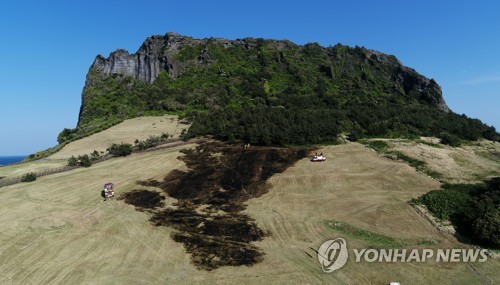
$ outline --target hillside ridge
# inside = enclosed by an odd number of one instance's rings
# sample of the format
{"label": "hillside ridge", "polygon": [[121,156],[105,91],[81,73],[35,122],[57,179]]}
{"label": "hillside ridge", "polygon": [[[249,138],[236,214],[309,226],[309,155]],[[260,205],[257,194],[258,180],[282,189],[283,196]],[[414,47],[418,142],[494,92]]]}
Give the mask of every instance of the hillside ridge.
{"label": "hillside ridge", "polygon": [[[82,101],[77,128],[64,130],[57,139],[60,143],[82,137],[129,118],[151,115],[176,114],[194,121],[186,136],[210,135],[225,141],[245,141],[263,145],[276,144],[309,144],[333,142],[340,132],[351,133],[353,137],[405,137],[418,135],[441,137],[451,134],[459,139],[474,140],[482,137],[492,140],[499,139],[496,130],[477,120],[453,113],[444,101],[441,88],[437,82],[402,64],[395,56],[358,46],[351,47],[340,44],[326,47],[313,43],[299,45],[287,40],[252,38],[235,39],[211,38],[198,39],[173,33],[148,37],[134,54],[119,48],[107,57],[98,54],[89,70],[82,93]],[[306,139],[301,139],[298,133],[306,134]],[[311,133],[306,129],[318,125]]]}

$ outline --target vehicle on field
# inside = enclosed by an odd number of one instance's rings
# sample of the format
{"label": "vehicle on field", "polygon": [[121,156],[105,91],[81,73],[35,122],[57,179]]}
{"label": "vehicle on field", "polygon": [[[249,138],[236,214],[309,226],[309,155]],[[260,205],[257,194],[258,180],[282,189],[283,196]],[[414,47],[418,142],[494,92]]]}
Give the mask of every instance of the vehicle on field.
{"label": "vehicle on field", "polygon": [[324,154],[322,152],[319,156],[317,153],[313,156],[312,156],[310,161],[313,162],[324,162],[326,160],[326,156],[322,155]]}
{"label": "vehicle on field", "polygon": [[115,196],[114,188],[114,184],[110,182],[105,184],[104,183],[103,189],[101,192],[101,196],[106,200]]}

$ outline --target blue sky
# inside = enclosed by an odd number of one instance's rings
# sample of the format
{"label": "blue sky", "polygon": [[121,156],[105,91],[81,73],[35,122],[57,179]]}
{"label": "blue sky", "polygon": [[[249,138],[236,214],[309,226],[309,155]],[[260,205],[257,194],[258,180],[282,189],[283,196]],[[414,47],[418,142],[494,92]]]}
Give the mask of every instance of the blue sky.
{"label": "blue sky", "polygon": [[356,1],[293,1],[261,1],[196,1],[192,0],[174,1],[69,1],[3,1],[0,14],[0,155],[20,155],[29,154],[57,144],[57,134],[65,127],[72,128],[76,125],[86,73],[98,53],[107,56],[115,49],[122,48],[135,52],[147,36],[171,31],[195,37],[224,37],[233,39],[247,36],[290,40],[299,44],[317,42],[325,46],[341,43],[353,46],[358,45],[395,55],[401,61],[429,78],[434,78],[442,87],[445,100],[455,112],[477,118],[500,129],[500,46],[500,1],[406,1],[402,0]]}

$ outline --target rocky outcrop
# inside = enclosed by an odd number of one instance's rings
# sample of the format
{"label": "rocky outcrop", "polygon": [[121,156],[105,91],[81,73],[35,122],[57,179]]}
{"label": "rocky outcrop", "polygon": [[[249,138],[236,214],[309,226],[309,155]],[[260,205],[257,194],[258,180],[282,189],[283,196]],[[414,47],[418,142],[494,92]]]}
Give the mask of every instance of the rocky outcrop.
{"label": "rocky outcrop", "polygon": [[162,70],[166,70],[172,78],[176,78],[179,74],[182,64],[172,56],[177,51],[179,47],[188,44],[192,44],[196,41],[191,38],[172,33],[168,33],[164,36],[154,36],[150,37],[146,40],[135,54],[129,54],[128,51],[121,49],[112,52],[108,58],[98,55],[95,59],[90,69],[98,71],[105,75],[119,74],[133,77],[138,80],[145,82],[152,83],[157,77]]}
{"label": "rocky outcrop", "polygon": [[[101,71],[104,75],[117,74],[121,74],[129,76],[139,76],[140,71],[138,67],[139,63],[138,57],[135,55],[130,55],[127,50],[119,49],[114,52],[113,51],[107,59],[100,55],[97,56],[91,68]],[[141,75],[145,78],[146,72],[143,71]],[[159,63],[157,60],[155,63]]]}
{"label": "rocky outcrop", "polygon": [[[90,69],[97,71],[106,76],[117,74],[131,76],[140,81],[151,83],[155,80],[161,71],[165,70],[171,78],[177,78],[182,72],[186,66],[194,64],[207,64],[211,62],[210,57],[206,49],[202,49],[199,55],[193,60],[187,62],[178,60],[175,56],[182,47],[189,46],[205,46],[210,42],[215,42],[221,44],[225,49],[237,45],[243,46],[247,49],[251,49],[256,47],[255,39],[250,38],[231,40],[221,38],[195,39],[191,37],[183,36],[176,33],[168,33],[163,36],[159,35],[155,35],[146,39],[136,53],[132,54],[123,49],[118,49],[110,54],[106,59],[102,54],[96,57]],[[297,46],[289,41],[286,40],[282,41],[275,41],[275,44],[278,49],[285,49],[291,46]]]}
{"label": "rocky outcrop", "polygon": [[389,65],[394,66],[397,71],[397,75],[393,78],[395,82],[402,86],[405,93],[408,94],[413,91],[417,93],[427,101],[434,101],[428,103],[435,104],[438,109],[445,112],[450,112],[450,110],[443,98],[441,87],[432,79],[423,76],[413,69],[405,66],[398,60],[396,58],[374,50],[366,49],[365,51],[367,56],[372,60],[384,65]]}
{"label": "rocky outcrop", "polygon": [[[432,104],[435,104],[437,108],[445,112],[450,112],[449,108],[443,99],[441,87],[436,83],[434,79],[429,79],[417,73],[414,69],[407,67],[401,65],[400,70],[398,81],[401,83],[406,93],[408,93],[414,90],[425,100]],[[430,102],[431,99],[434,102]]]}

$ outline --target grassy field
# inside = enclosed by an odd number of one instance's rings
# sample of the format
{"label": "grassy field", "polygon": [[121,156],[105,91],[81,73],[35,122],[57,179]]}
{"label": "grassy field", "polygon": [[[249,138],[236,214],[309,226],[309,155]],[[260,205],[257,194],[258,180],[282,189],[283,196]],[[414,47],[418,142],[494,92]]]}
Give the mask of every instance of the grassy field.
{"label": "grassy field", "polygon": [[29,172],[43,172],[44,170],[51,169],[60,168],[67,165],[67,160],[60,159],[48,160],[44,159],[44,160],[35,161],[22,163],[6,166],[0,167],[0,176],[7,177],[5,178],[17,177],[21,176]]}
{"label": "grassy field", "polygon": [[2,201],[0,224],[0,274],[15,284],[151,284],[158,280],[155,274],[173,266],[168,256],[177,250],[177,256],[183,256],[183,249],[170,239],[167,231],[154,228],[148,224],[146,214],[135,211],[133,207],[115,200],[103,202],[99,192],[103,184],[112,180],[117,187],[117,193],[130,190],[136,187],[135,181],[148,177],[161,178],[166,171],[183,166],[177,161],[178,149],[173,148],[151,153],[134,154],[129,157],[110,160],[86,169],[80,169],[40,178],[36,182],[28,184],[20,184],[0,189]]}
{"label": "grassy field", "polygon": [[128,143],[133,144],[136,139],[140,140],[144,140],[153,135],[159,136],[163,133],[167,133],[175,138],[178,137],[184,128],[188,128],[188,125],[179,123],[177,116],[171,115],[156,117],[141,117],[127,120],[119,124],[108,129],[85,138],[72,142],[67,145],[60,151],[48,158],[51,159],[66,159],[74,155],[89,154],[95,150],[101,152],[105,152],[108,147],[113,143]]}
{"label": "grassy field", "polygon": [[[312,250],[328,239],[344,236],[350,249],[372,246],[372,238],[366,238],[366,233],[389,240],[435,240],[437,244],[426,246],[432,248],[466,247],[447,234],[438,231],[408,205],[407,201],[439,186],[438,182],[420,173],[404,163],[381,157],[373,151],[356,142],[319,149],[329,158],[325,163],[311,163],[304,158],[282,173],[276,174],[270,179],[271,189],[261,197],[249,200],[246,212],[269,235],[254,244],[264,251],[264,260],[254,266],[224,267],[211,271],[197,270],[182,244],[173,241],[170,236],[172,229],[167,227],[154,227],[148,221],[151,215],[146,212],[140,212],[120,200],[102,201],[100,190],[104,182],[113,181],[118,194],[135,189],[149,188],[135,184],[137,180],[161,179],[173,169],[185,169],[184,163],[178,160],[179,151],[192,145],[134,154],[128,157],[109,160],[92,166],[40,178],[35,183],[19,184],[0,189],[0,284],[270,284],[385,284],[391,281],[398,281],[402,284],[500,284],[499,261],[489,260],[484,263],[355,263],[352,255],[344,268],[329,274],[323,272]],[[356,231],[328,227],[328,221],[338,221]],[[167,197],[165,203],[170,206],[175,200]]]}
{"label": "grassy field", "polygon": [[64,147],[62,150],[46,159],[22,163],[8,166],[0,167],[0,177],[10,178],[19,177],[29,172],[42,172],[46,170],[58,168],[67,165],[67,159],[73,155],[76,156],[84,154],[90,154],[95,150],[105,152],[108,147],[113,143],[119,143],[123,142],[133,144],[136,139],[144,140],[153,135],[160,136],[163,132],[173,136],[173,138],[178,138],[182,130],[189,125],[179,123],[177,116],[169,115],[159,117],[143,117],[127,120],[108,129],[77,141],[72,142]]}
{"label": "grassy field", "polygon": [[[268,279],[274,274],[280,283],[285,283],[290,280],[297,284],[386,284],[391,281],[398,281],[402,284],[495,284],[499,282],[500,277],[496,271],[500,263],[495,261],[479,264],[425,263],[421,264],[409,263],[355,263],[351,257],[346,266],[337,272],[326,274],[321,271],[310,247],[317,248],[323,241],[344,236],[348,243],[348,248],[360,248],[377,245],[369,242],[363,237],[348,235],[343,231],[335,231],[325,225],[325,221],[335,220],[359,229],[399,240],[434,240],[440,243],[427,247],[436,248],[464,247],[449,235],[439,232],[413,210],[406,202],[412,197],[418,196],[439,185],[436,181],[403,163],[380,157],[374,152],[358,144],[347,144],[327,147],[320,150],[330,158],[323,164],[311,164],[305,159],[283,173],[271,177],[273,188],[269,193],[258,199],[250,200],[248,209],[250,216],[254,217],[261,228],[273,234],[261,242],[261,246],[265,248],[267,262],[280,268],[277,272],[269,272]],[[312,259],[305,253],[313,254]]]}
{"label": "grassy field", "polygon": [[491,176],[496,176],[500,175],[500,143],[483,140],[475,142],[470,142],[459,147],[452,147],[439,144],[439,139],[431,138],[423,138],[419,141],[401,140],[385,140],[389,145],[391,150],[399,151],[408,156],[425,162],[428,169],[441,174],[441,180],[452,183],[467,183],[479,181]]}

